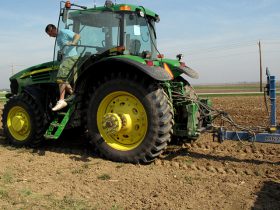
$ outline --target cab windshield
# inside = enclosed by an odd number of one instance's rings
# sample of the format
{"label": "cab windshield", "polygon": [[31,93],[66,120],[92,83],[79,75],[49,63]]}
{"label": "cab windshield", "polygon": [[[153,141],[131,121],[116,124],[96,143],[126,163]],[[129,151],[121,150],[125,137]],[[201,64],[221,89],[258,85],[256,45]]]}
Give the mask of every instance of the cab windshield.
{"label": "cab windshield", "polygon": [[155,24],[153,19],[145,18],[133,13],[123,13],[107,11],[80,10],[72,11],[68,12],[67,18],[61,18],[59,25],[60,29],[64,28],[69,29],[81,35],[81,37],[77,47],[77,50],[80,55],[89,54],[99,54],[114,47],[120,46],[124,46],[126,50],[125,53],[131,55],[140,56],[144,53],[150,53],[152,58],[156,58],[156,43]]}

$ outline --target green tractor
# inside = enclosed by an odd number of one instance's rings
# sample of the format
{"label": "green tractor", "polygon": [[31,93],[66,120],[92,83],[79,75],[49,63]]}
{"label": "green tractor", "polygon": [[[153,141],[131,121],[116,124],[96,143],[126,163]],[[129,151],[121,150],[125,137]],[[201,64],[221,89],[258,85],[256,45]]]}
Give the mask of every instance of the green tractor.
{"label": "green tractor", "polygon": [[10,85],[11,93],[7,94],[7,101],[4,107],[2,120],[4,132],[8,142],[15,146],[36,146],[48,139],[59,139],[63,131],[67,129],[74,129],[86,133],[90,141],[102,157],[115,161],[137,163],[147,163],[151,162],[160,155],[172,138],[183,140],[196,140],[202,131],[211,121],[204,108],[209,102],[204,99],[199,99],[185,77],[186,75],[196,78],[197,74],[182,61],[180,53],[176,59],[166,59],[157,51],[155,23],[159,22],[159,16],[152,11],[141,6],[126,4],[114,4],[110,1],[106,1],[105,5],[101,7],[88,8],[67,2],[61,2],[58,25],[59,29],[65,28],[70,29],[82,37],[76,47],[79,57],[72,70],[70,83],[74,89],[74,97],[68,101],[68,106],[62,110],[54,113],[51,109],[58,99],[59,93],[56,77],[63,54],[58,48],[56,42],[54,48],[54,57],[53,61],[34,66],[21,71],[10,78]]}

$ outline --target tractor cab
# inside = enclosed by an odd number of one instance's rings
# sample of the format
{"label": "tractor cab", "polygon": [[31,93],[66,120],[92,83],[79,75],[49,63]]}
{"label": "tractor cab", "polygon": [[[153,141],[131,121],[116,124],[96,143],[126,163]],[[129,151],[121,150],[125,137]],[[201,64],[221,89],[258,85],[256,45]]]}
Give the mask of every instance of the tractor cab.
{"label": "tractor cab", "polygon": [[[58,25],[58,29],[69,29],[81,36],[80,40],[76,47],[79,55],[81,57],[92,55],[99,55],[111,49],[119,47],[123,51],[122,53],[127,55],[138,56],[151,59],[156,59],[157,55],[156,46],[156,41],[155,22],[159,21],[158,15],[144,8],[125,4],[115,5],[106,0],[105,6],[87,9],[86,7],[72,4],[68,1],[64,5],[61,2],[60,15]],[[61,60],[63,57],[63,52],[70,46],[65,46],[60,50],[56,43],[54,59]]]}

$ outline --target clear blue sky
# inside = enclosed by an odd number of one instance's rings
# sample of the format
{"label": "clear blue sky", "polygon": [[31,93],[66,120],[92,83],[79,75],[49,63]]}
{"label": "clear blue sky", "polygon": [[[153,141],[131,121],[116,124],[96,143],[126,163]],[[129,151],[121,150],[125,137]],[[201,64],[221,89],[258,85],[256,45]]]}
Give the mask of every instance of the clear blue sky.
{"label": "clear blue sky", "polygon": [[[163,0],[158,1],[144,0],[118,0],[119,3],[131,3],[145,6],[157,12],[162,19],[157,26],[158,38],[158,46],[161,53],[168,57],[175,58],[176,54],[180,53],[184,54],[184,61],[191,67],[199,72],[201,78],[197,80],[190,79],[190,82],[195,84],[204,83],[250,82],[259,80],[259,58],[257,42],[261,39],[263,54],[263,67],[269,67],[273,74],[280,78],[280,5],[279,0],[175,0],[171,1]],[[57,23],[59,8],[59,1],[55,0],[40,1],[36,0],[13,0],[11,1],[2,1],[0,9],[0,48],[0,70],[1,74],[0,83],[0,88],[8,88],[13,64],[15,72],[33,65],[52,60],[54,40],[45,34],[44,29],[48,23]],[[94,0],[75,0],[74,3],[93,7]],[[103,5],[105,1],[96,0],[97,5]]]}

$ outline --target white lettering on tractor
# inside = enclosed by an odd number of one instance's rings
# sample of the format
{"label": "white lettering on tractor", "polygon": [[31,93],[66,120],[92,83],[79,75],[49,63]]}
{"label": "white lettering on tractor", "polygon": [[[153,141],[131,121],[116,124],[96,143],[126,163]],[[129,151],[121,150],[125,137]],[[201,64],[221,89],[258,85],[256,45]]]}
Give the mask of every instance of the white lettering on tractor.
{"label": "white lettering on tractor", "polygon": [[275,142],[280,141],[280,137],[274,136],[268,136],[270,137],[265,137],[265,141],[270,141]]}

